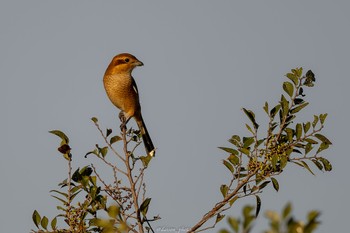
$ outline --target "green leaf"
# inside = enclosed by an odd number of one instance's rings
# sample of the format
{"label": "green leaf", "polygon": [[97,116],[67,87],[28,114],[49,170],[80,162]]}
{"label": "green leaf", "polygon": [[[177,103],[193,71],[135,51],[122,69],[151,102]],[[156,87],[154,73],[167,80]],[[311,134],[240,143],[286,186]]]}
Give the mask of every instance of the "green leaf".
{"label": "green leaf", "polygon": [[85,157],[86,159],[89,154],[93,154],[97,156],[98,156],[98,151],[99,150],[95,149],[94,150],[86,153],[84,157]]}
{"label": "green leaf", "polygon": [[238,155],[239,154],[238,151],[232,148],[224,147],[218,147],[219,149],[224,150],[224,151],[229,153],[232,154]]}
{"label": "green leaf", "polygon": [[269,111],[268,104],[266,101],[265,104],[263,108],[266,113],[269,114]]}
{"label": "green leaf", "polygon": [[222,229],[217,233],[231,233],[226,229]]}
{"label": "green leaf", "polygon": [[255,195],[256,199],[257,206],[256,207],[256,212],[255,217],[258,217],[261,207],[261,200],[259,196],[257,195]]}
{"label": "green leaf", "polygon": [[287,73],[286,76],[288,78],[293,82],[295,86],[297,86],[299,82],[298,79],[298,78],[295,74],[291,73]]}
{"label": "green leaf", "polygon": [[322,171],[323,170],[323,166],[317,159],[313,159],[312,162],[316,165],[318,169]]}
{"label": "green leaf", "polygon": [[243,187],[243,191],[246,196],[246,193],[247,185],[244,185]]}
{"label": "green leaf", "polygon": [[35,210],[32,215],[32,217],[33,221],[37,228],[39,228],[39,227],[41,220],[40,214]]}
{"label": "green leaf", "polygon": [[57,210],[62,210],[60,211],[66,212],[68,210],[60,206],[56,206]]}
{"label": "green leaf", "polygon": [[239,136],[237,135],[233,135],[228,141],[237,147],[240,147],[240,142],[241,140]]}
{"label": "green leaf", "polygon": [[52,218],[51,225],[52,230],[55,230],[56,228],[57,223],[57,219],[56,216],[53,220]]}
{"label": "green leaf", "polygon": [[292,208],[291,203],[287,203],[282,212],[282,215],[283,219],[286,219],[290,214],[292,210]]}
{"label": "green leaf", "polygon": [[240,148],[240,151],[244,154],[248,156],[250,156],[250,151],[246,148]]}
{"label": "green leaf", "polygon": [[232,163],[227,162],[229,161],[223,160],[223,163],[230,171],[232,174],[234,171],[234,167],[230,164]]}
{"label": "green leaf", "polygon": [[306,75],[306,78],[303,84],[304,85],[309,87],[313,87],[314,85],[315,77],[312,71],[310,70],[306,73],[305,77]]}
{"label": "green leaf", "polygon": [[299,139],[301,138],[302,134],[302,126],[299,122],[296,126],[296,138]]}
{"label": "green leaf", "polygon": [[220,213],[218,214],[217,214],[215,223],[217,223],[221,221],[225,216],[226,215],[221,215]]}
{"label": "green leaf", "polygon": [[90,166],[86,166],[84,167],[80,170],[80,174],[83,176],[90,176],[92,174],[93,170]]}
{"label": "green leaf", "polygon": [[329,148],[329,144],[327,144],[323,142],[322,142],[316,153],[317,154],[318,154],[324,150],[328,149]]}
{"label": "green leaf", "polygon": [[228,217],[228,223],[231,228],[236,232],[238,232],[239,228],[239,221],[235,218],[231,217]]}
{"label": "green leaf", "polygon": [[63,154],[69,154],[71,150],[70,146],[67,144],[62,144],[58,149],[59,152]]}
{"label": "green leaf", "polygon": [[41,221],[41,225],[46,231],[47,229],[48,223],[49,221],[47,217],[45,216],[44,216]]}
{"label": "green leaf", "polygon": [[250,212],[254,209],[252,206],[245,206],[243,209],[244,220],[243,223],[243,228],[246,230],[243,232],[248,232],[249,227],[251,223],[255,218]]}
{"label": "green leaf", "polygon": [[235,166],[239,164],[240,160],[239,160],[238,156],[237,156],[233,154],[231,154],[227,159],[231,164]]}
{"label": "green leaf", "polygon": [[314,115],[314,119],[312,125],[314,129],[317,124],[319,119],[319,117],[317,115]]}
{"label": "green leaf", "polygon": [[306,168],[311,174],[315,175],[309,167],[306,162],[302,161],[300,161],[304,168]]}
{"label": "green leaf", "polygon": [[65,205],[67,205],[67,201],[64,200],[56,196],[52,195],[50,195],[60,201]]}
{"label": "green leaf", "polygon": [[283,84],[283,88],[286,93],[291,97],[293,96],[294,88],[293,84],[289,82],[284,82]]}
{"label": "green leaf", "polygon": [[255,140],[254,141],[254,137],[243,137],[243,146],[244,148],[248,148]]}
{"label": "green leaf", "polygon": [[[97,177],[95,176],[91,176],[89,177],[91,182],[94,186],[96,186]],[[79,192],[80,192],[80,191],[79,190]]]}
{"label": "green leaf", "polygon": [[280,110],[281,106],[279,103],[278,105],[276,105],[273,109],[272,108],[270,112],[270,116],[273,120],[275,116],[278,111]]}
{"label": "green leaf", "polygon": [[287,133],[287,137],[289,142],[293,142],[294,130],[290,128],[286,128],[284,131]]}
{"label": "green leaf", "polygon": [[106,137],[107,137],[112,133],[112,129],[108,129],[110,128],[106,129]]}
{"label": "green leaf", "polygon": [[275,178],[271,177],[271,180],[274,188],[278,193],[279,189],[279,184],[277,180]]}
{"label": "green leaf", "polygon": [[112,146],[112,144],[121,140],[123,139],[119,136],[114,136],[110,139],[110,143]]}
{"label": "green leaf", "polygon": [[294,102],[295,105],[298,105],[303,103],[305,101],[301,98],[295,98],[293,102]]}
{"label": "green leaf", "polygon": [[259,125],[256,123],[255,118],[255,114],[250,110],[246,110],[248,109],[243,108],[244,113],[245,113],[253,124],[254,128],[257,129],[258,129]]}
{"label": "green leaf", "polygon": [[315,134],[314,136],[324,143],[328,145],[332,145],[332,142],[327,138],[323,135],[321,134]]}
{"label": "green leaf", "polygon": [[313,148],[313,147],[311,143],[307,143],[305,147],[305,155],[309,153]]}
{"label": "green leaf", "polygon": [[311,124],[310,122],[306,122],[308,123],[303,123],[304,134],[306,134],[310,128]]}
{"label": "green leaf", "polygon": [[310,104],[307,102],[305,102],[297,106],[290,110],[290,113],[293,114],[297,113],[298,112]]}
{"label": "green leaf", "polygon": [[63,142],[62,144],[69,144],[69,139],[62,131],[58,130],[52,130],[48,132],[52,134],[53,134],[61,138]]}
{"label": "green leaf", "polygon": [[68,194],[66,194],[66,193],[55,190],[50,190],[50,192],[58,193],[59,194],[67,198],[68,198]]}
{"label": "green leaf", "polygon": [[153,157],[150,155],[146,155],[148,156],[141,156],[140,158],[144,167],[148,167],[149,162],[150,162]]}
{"label": "green leaf", "polygon": [[288,162],[288,159],[286,157],[282,157],[280,160],[280,169],[284,169],[286,166]]}
{"label": "green leaf", "polygon": [[259,190],[261,190],[267,186],[271,181],[267,181],[263,182],[260,186],[259,184]]}
{"label": "green leaf", "polygon": [[234,203],[239,197],[237,194],[235,197],[234,195],[234,197],[230,199],[229,204],[231,207]]}
{"label": "green leaf", "polygon": [[[75,182],[80,182],[82,178],[82,177],[79,171],[79,167],[73,174],[72,176],[72,180]],[[51,190],[50,192],[54,192],[52,191],[59,192],[55,190]]]}
{"label": "green leaf", "polygon": [[322,157],[318,158],[319,161],[321,161],[324,167],[325,171],[330,171],[332,170],[332,166],[330,162],[326,159]]}
{"label": "green leaf", "polygon": [[250,131],[254,136],[254,132],[248,124],[245,124],[247,129],[249,130],[247,131]]}
{"label": "green leaf", "polygon": [[278,154],[273,154],[272,158],[271,159],[271,164],[274,170],[276,169],[276,165],[278,161]]}
{"label": "green leaf", "polygon": [[323,125],[328,114],[326,113],[324,114],[320,114],[320,118],[319,116],[321,124]]}
{"label": "green leaf", "polygon": [[104,158],[106,155],[108,151],[108,147],[107,146],[102,148],[101,148],[100,152],[102,157]]}
{"label": "green leaf", "polygon": [[227,194],[229,189],[227,185],[224,184],[220,186],[220,190],[224,198],[225,198]]}
{"label": "green leaf", "polygon": [[305,138],[305,141],[311,144],[318,144],[318,142],[310,138]]}
{"label": "green leaf", "polygon": [[271,125],[270,130],[270,132],[273,132],[278,125],[278,123],[277,122],[273,122]]}
{"label": "green leaf", "polygon": [[308,214],[307,218],[309,222],[314,221],[320,216],[320,212],[313,210],[314,211],[310,211]]}
{"label": "green leaf", "polygon": [[263,142],[265,142],[266,139],[264,138],[259,140],[258,140],[256,144],[256,148],[260,146]]}
{"label": "green leaf", "polygon": [[71,195],[71,200],[72,200],[83,190],[79,190],[79,191]]}
{"label": "green leaf", "polygon": [[71,161],[72,155],[71,153],[65,153],[67,154],[63,154],[63,156],[66,160]]}
{"label": "green leaf", "polygon": [[151,199],[152,198],[146,198],[142,204],[141,204],[140,208],[140,212],[141,212],[143,216],[146,216],[148,209]]}
{"label": "green leaf", "polygon": [[110,205],[112,206],[108,207],[107,211],[109,216],[110,217],[114,219],[116,219],[116,217],[117,217],[119,213],[119,209],[118,206],[114,205]]}
{"label": "green leaf", "polygon": [[279,214],[275,211],[267,210],[265,213],[265,217],[269,219],[271,223],[271,229],[275,231],[269,232],[270,233],[275,233],[280,232],[280,218],[281,218]]}
{"label": "green leaf", "polygon": [[299,78],[301,78],[303,69],[301,66],[300,68],[298,68],[292,69],[292,72]]}
{"label": "green leaf", "polygon": [[308,70],[306,74],[306,78],[309,78],[313,81],[315,81],[315,77],[314,73],[310,70]]}
{"label": "green leaf", "polygon": [[95,123],[99,122],[97,121],[99,120],[95,117],[92,117],[91,120]]}
{"label": "green leaf", "polygon": [[285,95],[281,95],[281,99],[280,103],[282,108],[280,111],[280,112],[282,111],[281,117],[283,118],[288,114],[289,106],[289,101],[287,101],[287,99],[283,96]]}

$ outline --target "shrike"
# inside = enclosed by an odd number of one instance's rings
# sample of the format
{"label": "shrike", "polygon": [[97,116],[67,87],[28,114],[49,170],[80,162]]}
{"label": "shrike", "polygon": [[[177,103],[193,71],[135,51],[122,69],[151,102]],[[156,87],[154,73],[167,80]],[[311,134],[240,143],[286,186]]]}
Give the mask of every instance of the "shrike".
{"label": "shrike", "polygon": [[125,125],[133,116],[138,126],[144,143],[145,149],[148,155],[154,156],[155,152],[155,149],[141,114],[141,108],[139,99],[139,95],[136,83],[134,79],[131,74],[134,68],[138,66],[143,66],[143,63],[134,56],[125,52],[114,57],[108,67],[104,75],[103,81],[106,92],[109,98],[113,104],[123,112],[126,119]]}

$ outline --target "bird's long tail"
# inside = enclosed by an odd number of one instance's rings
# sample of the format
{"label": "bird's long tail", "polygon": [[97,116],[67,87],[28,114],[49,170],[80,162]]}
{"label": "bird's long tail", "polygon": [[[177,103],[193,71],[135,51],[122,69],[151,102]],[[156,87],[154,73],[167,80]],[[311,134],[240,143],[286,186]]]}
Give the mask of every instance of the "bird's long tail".
{"label": "bird's long tail", "polygon": [[137,121],[136,121],[140,131],[143,141],[145,148],[146,151],[148,155],[153,156],[155,155],[155,148],[152,141],[145,124],[141,115]]}

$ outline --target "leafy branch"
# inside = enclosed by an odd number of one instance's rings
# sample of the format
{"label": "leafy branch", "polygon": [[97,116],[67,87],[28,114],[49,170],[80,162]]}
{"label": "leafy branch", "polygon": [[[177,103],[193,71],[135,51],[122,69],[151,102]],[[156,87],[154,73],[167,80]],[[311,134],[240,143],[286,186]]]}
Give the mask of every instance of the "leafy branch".
{"label": "leafy branch", "polygon": [[[283,209],[281,213],[274,211],[266,211],[265,216],[269,221],[269,229],[263,232],[266,233],[299,233],[297,232],[311,233],[315,230],[320,223],[319,218],[320,212],[313,210],[308,213],[306,221],[297,220],[297,218],[292,215],[292,206],[289,202]],[[254,207],[250,205],[243,206],[242,217],[238,218],[232,217],[227,217],[227,222],[230,229],[223,229],[218,232],[220,233],[230,233],[230,231],[237,233],[248,233],[251,231],[255,218]]]}
{"label": "leafy branch", "polygon": [[[151,156],[143,156],[135,157],[134,152],[141,142],[140,140],[139,131],[122,127],[120,135],[112,136],[112,129],[107,129],[105,134],[99,125],[97,118],[91,118],[105,142],[106,146],[100,147],[97,143],[94,150],[86,153],[85,157],[92,155],[112,170],[114,180],[112,184],[104,180],[94,164],[78,169],[72,174],[72,156],[68,137],[62,132],[58,130],[49,131],[62,139],[61,143],[58,149],[68,162],[68,178],[59,184],[61,189],[66,188],[66,191],[52,190],[53,197],[61,202],[62,206],[56,207],[63,212],[54,218],[51,222],[51,231],[48,228],[49,219],[45,216],[43,217],[35,210],[33,214],[33,220],[39,231],[31,231],[33,232],[140,232],[153,232],[150,222],[160,219],[158,215],[150,219],[147,218],[147,212],[150,204],[151,198],[146,198],[146,185],[144,181],[145,172],[151,159]],[[67,229],[57,229],[57,218],[63,218],[64,222],[68,225]],[[118,153],[113,144],[122,141],[123,153]],[[113,157],[107,156],[110,151],[116,156]],[[109,199],[113,200],[114,204],[107,204]],[[98,216],[108,216],[107,220]],[[121,118],[123,126],[125,119]],[[131,150],[127,149],[131,146]]]}
{"label": "leafy branch", "polygon": [[[229,154],[227,158],[223,160],[223,164],[231,174],[231,179],[229,183],[220,186],[220,192],[222,193],[223,199],[215,204],[213,208],[202,217],[188,232],[197,232],[213,228],[224,218],[223,212],[232,207],[235,201],[241,198],[251,196],[255,196],[256,202],[255,217],[257,217],[260,211],[261,203],[260,193],[271,183],[277,192],[279,189],[279,183],[275,177],[281,174],[286,166],[291,163],[296,164],[314,174],[309,165],[310,162],[316,165],[318,169],[326,171],[332,170],[332,164],[319,154],[326,149],[332,144],[328,138],[321,133],[327,114],[315,115],[312,122],[295,123],[296,114],[305,108],[309,103],[305,101],[304,88],[314,87],[315,77],[311,69],[304,76],[301,68],[295,68],[285,75],[290,80],[283,83],[283,89],[286,94],[282,94],[279,103],[270,109],[266,101],[263,109],[269,118],[267,131],[264,137],[259,137],[259,125],[256,120],[254,112],[243,107],[243,111],[250,121],[250,124],[245,125],[251,136],[241,138],[239,135],[234,135],[228,140],[234,147],[218,147]],[[205,228],[203,225],[216,216],[213,224]],[[248,218],[245,228],[251,225],[249,223],[255,218]],[[280,116],[276,119],[277,113]],[[318,145],[317,149],[314,148]]]}

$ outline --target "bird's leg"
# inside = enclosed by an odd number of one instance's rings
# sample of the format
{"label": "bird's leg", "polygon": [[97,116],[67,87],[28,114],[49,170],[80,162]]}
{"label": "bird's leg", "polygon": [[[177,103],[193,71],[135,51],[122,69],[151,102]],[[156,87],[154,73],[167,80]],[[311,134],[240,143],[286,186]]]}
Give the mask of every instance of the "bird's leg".
{"label": "bird's leg", "polygon": [[125,132],[127,128],[126,129],[126,125],[130,119],[130,117],[128,118],[126,118],[124,113],[122,110],[119,114],[119,118],[121,122],[120,128],[122,132],[125,128]]}
{"label": "bird's leg", "polygon": [[119,116],[119,120],[120,118],[121,123],[120,127],[121,131],[126,130],[126,118],[123,111],[120,111]]}

